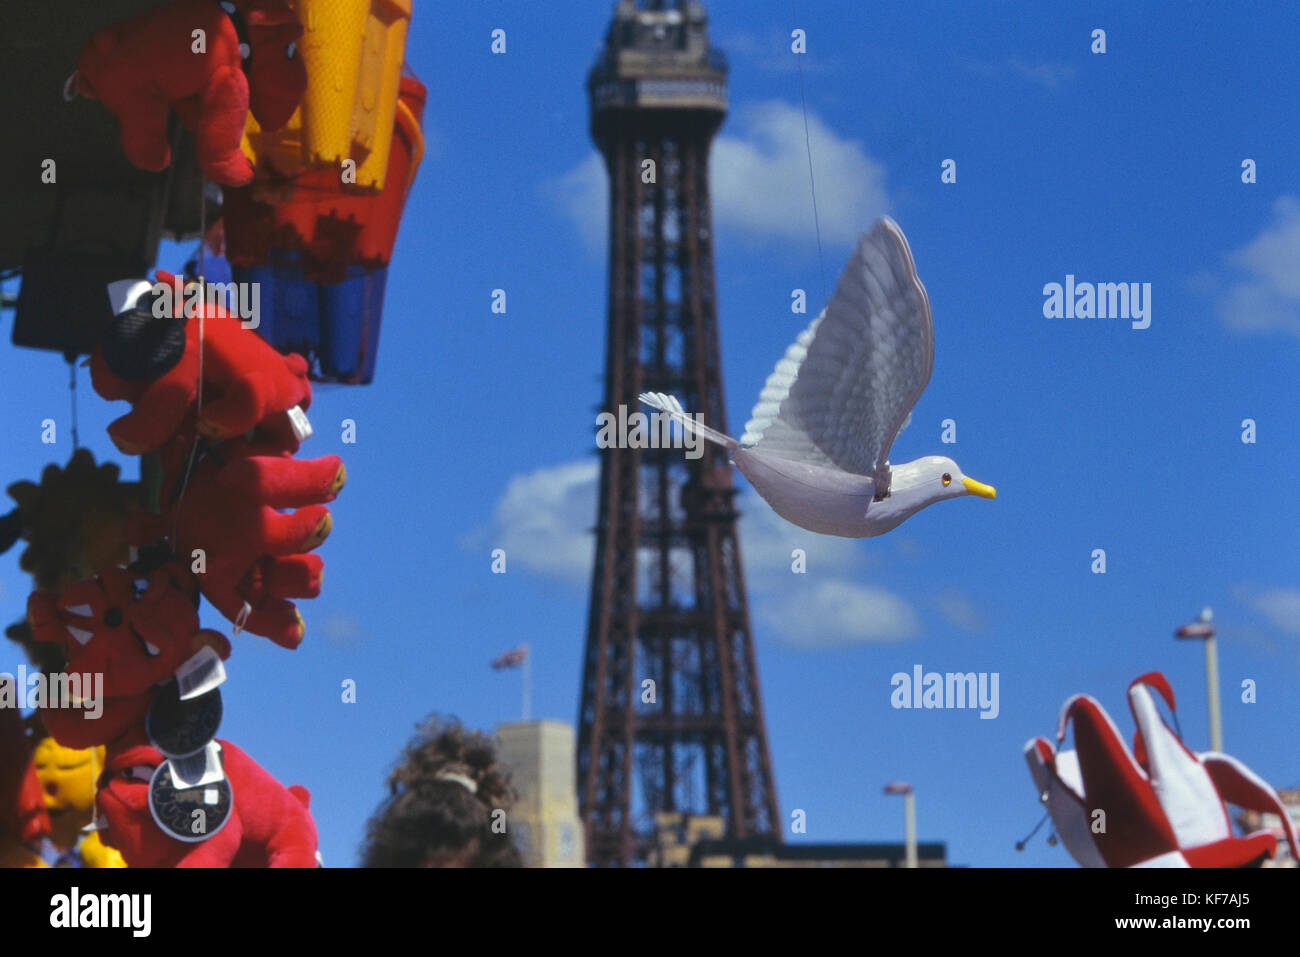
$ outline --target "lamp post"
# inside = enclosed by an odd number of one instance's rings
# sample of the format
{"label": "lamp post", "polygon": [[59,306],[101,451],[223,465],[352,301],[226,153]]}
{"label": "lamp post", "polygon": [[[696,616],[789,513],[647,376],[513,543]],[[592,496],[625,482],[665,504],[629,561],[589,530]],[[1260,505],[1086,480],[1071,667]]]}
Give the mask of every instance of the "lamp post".
{"label": "lamp post", "polygon": [[524,653],[522,666],[523,670],[522,679],[522,721],[531,721],[531,699],[532,695],[531,666],[531,656],[529,647],[526,643],[521,646]]}
{"label": "lamp post", "polygon": [[905,821],[905,868],[918,868],[914,790],[910,783],[898,781],[887,784],[884,789],[885,795],[902,795],[904,799]]}
{"label": "lamp post", "polygon": [[1211,751],[1222,752],[1221,716],[1220,711],[1217,648],[1215,638],[1216,631],[1211,624],[1212,610],[1205,606],[1196,620],[1179,627],[1175,632],[1176,638],[1200,640],[1204,641],[1207,691],[1210,727],[1210,739]]}

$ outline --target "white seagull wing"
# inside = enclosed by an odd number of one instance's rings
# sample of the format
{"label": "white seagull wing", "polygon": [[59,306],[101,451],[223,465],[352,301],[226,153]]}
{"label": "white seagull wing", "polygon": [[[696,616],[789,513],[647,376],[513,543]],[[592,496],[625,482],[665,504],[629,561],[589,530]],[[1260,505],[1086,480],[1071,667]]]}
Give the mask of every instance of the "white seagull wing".
{"label": "white seagull wing", "polygon": [[788,349],[767,380],[740,442],[742,446],[755,446],[773,455],[873,476],[885,466],[893,441],[908,421],[912,409],[930,379],[933,363],[933,327],[928,295],[917,273],[908,242],[897,224],[885,216],[860,242],[845,268],[829,304]]}

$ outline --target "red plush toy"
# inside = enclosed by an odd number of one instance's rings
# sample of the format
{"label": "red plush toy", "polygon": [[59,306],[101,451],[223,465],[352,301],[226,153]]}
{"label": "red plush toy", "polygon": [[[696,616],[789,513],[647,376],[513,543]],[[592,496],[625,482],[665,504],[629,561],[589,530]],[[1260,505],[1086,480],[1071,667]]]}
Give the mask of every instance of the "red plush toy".
{"label": "red plush toy", "polygon": [[[165,488],[162,514],[138,512],[128,520],[128,538],[140,545],[168,538],[177,554],[193,563],[203,595],[229,620],[288,649],[300,644],[306,627],[291,598],[314,598],[320,593],[323,561],[309,552],[325,540],[333,525],[326,503],[334,500],[347,475],[338,455],[298,461],[276,447],[276,443],[253,443],[243,438],[226,441],[204,452],[193,467],[182,495],[173,499],[176,490]],[[190,445],[178,438],[164,446],[160,455],[164,476],[182,476],[190,455]]]}
{"label": "red plush toy", "polygon": [[229,818],[220,830],[198,843],[186,843],[169,836],[155,823],[148,806],[150,781],[164,758],[137,730],[110,744],[97,802],[108,824],[104,842],[120,850],[129,867],[318,867],[316,828],[308,810],[309,792],[300,786],[285,788],[241,750],[226,740],[219,740],[221,763],[231,791],[232,807]]}
{"label": "red plush toy", "polygon": [[[220,5],[212,0],[172,0],[145,13],[95,33],[84,47],[68,89],[101,101],[118,118],[123,149],[130,162],[146,170],[161,170],[171,163],[166,131],[169,106],[176,111],[185,127],[195,132],[199,162],[207,176],[225,186],[241,186],[253,180],[253,167],[240,148],[250,102],[262,128],[276,129],[288,120],[306,88],[305,68],[294,46],[303,30],[285,0],[238,0]],[[246,32],[247,64],[242,57],[240,29]]]}
{"label": "red plush toy", "polygon": [[[85,709],[44,708],[41,715],[50,734],[63,745],[77,748],[107,744],[107,761],[97,800],[109,826],[103,842],[118,849],[131,867],[316,867],[316,830],[307,809],[308,792],[297,787],[286,790],[234,745],[219,740],[221,765],[232,796],[232,810],[223,827],[204,840],[191,844],[167,835],[154,820],[148,805],[149,781],[165,757],[149,743],[143,723],[155,696],[154,686],[170,677],[202,645],[210,646],[224,659],[230,655],[230,643],[218,632],[199,630],[191,580],[174,561],[157,568],[141,590],[128,570],[114,568],[95,579],[73,585],[62,597],[39,591],[28,599],[34,639],[58,644],[69,658],[68,671],[97,670],[105,676],[100,717],[89,719]],[[37,781],[35,798],[42,808]]]}
{"label": "red plush toy", "polygon": [[80,748],[104,745],[143,720],[153,697],[152,688],[169,677],[204,645],[212,647],[223,660],[230,655],[230,642],[218,632],[199,628],[194,582],[180,565],[170,561],[153,572],[142,589],[129,571],[118,568],[107,570],[97,578],[74,584],[61,595],[36,591],[29,596],[27,612],[34,640],[56,644],[67,658],[67,673],[103,675],[102,706],[97,717],[88,708],[42,708],[42,720],[52,736],[65,747]]}
{"label": "red plush toy", "polygon": [[246,21],[251,49],[247,63],[250,89],[250,104],[253,115],[263,130],[275,130],[287,123],[301,102],[307,86],[307,74],[302,58],[297,55],[297,43],[303,33],[303,27],[285,0],[241,0],[235,4]]}
{"label": "red plush toy", "polygon": [[[110,435],[124,452],[158,451],[162,472],[161,514],[139,513],[127,524],[130,542],[147,546],[165,538],[198,576],[203,594],[231,621],[290,649],[301,643],[305,624],[291,600],[319,595],[322,561],[309,553],[331,532],[331,518],[325,504],[335,499],[347,476],[338,456],[299,461],[292,457],[305,431],[302,409],[310,405],[311,389],[302,357],[281,355],[224,309],[213,304],[204,308],[202,405],[199,409],[198,318],[176,319],[191,293],[168,272],[155,274],[170,294],[171,304],[151,299],[130,303],[105,331],[91,361],[92,382],[101,397],[132,401],[134,409],[109,426]],[[196,434],[205,440],[196,456]]]}
{"label": "red plush toy", "polygon": [[[282,355],[218,304],[204,306],[203,333],[203,405],[196,423],[191,423],[199,391],[199,322],[197,316],[183,317],[187,299],[194,301],[194,289],[169,272],[158,270],[155,278],[170,287],[170,316],[152,317],[142,325],[138,309],[116,318],[102,338],[90,360],[92,385],[101,398],[130,401],[134,409],[109,425],[109,435],[122,453],[139,454],[156,450],[178,433],[192,439],[190,425],[208,439],[224,439],[257,429],[260,438],[273,441],[288,452],[296,451],[300,442],[289,409],[306,409],[312,400],[306,360],[296,354]],[[182,340],[178,324],[184,322]]]}
{"label": "red plush toy", "polygon": [[17,707],[0,707],[0,867],[41,867],[39,857],[31,848],[50,833],[50,823],[45,805],[42,787],[33,764],[31,750],[23,725],[22,717]]}

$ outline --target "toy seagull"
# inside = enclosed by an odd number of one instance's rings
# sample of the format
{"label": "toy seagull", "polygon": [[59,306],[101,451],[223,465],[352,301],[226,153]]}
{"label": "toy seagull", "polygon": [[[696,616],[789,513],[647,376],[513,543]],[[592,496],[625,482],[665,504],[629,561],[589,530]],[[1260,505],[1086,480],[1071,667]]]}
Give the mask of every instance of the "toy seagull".
{"label": "toy seagull", "polygon": [[684,428],[728,449],[734,463],[778,514],[796,525],[821,534],[858,538],[884,534],[927,505],[967,494],[994,499],[996,489],[966,476],[951,458],[931,455],[897,466],[888,461],[889,451],[929,380],[933,363],[933,331],[930,304],[903,232],[890,218],[881,218],[870,234],[862,237],[828,305],[788,349],[767,380],[740,441],[695,421],[671,394],[641,393],[640,401],[667,414]]}

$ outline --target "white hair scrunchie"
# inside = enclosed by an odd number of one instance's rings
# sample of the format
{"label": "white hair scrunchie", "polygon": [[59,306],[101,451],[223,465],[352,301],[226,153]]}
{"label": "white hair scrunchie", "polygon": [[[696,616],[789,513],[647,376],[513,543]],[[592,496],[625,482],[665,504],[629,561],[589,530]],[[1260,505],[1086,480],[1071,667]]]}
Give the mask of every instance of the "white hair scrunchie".
{"label": "white hair scrunchie", "polygon": [[444,771],[435,775],[435,780],[453,782],[461,785],[467,789],[471,794],[477,794],[478,786],[476,782],[468,776],[454,772]]}

